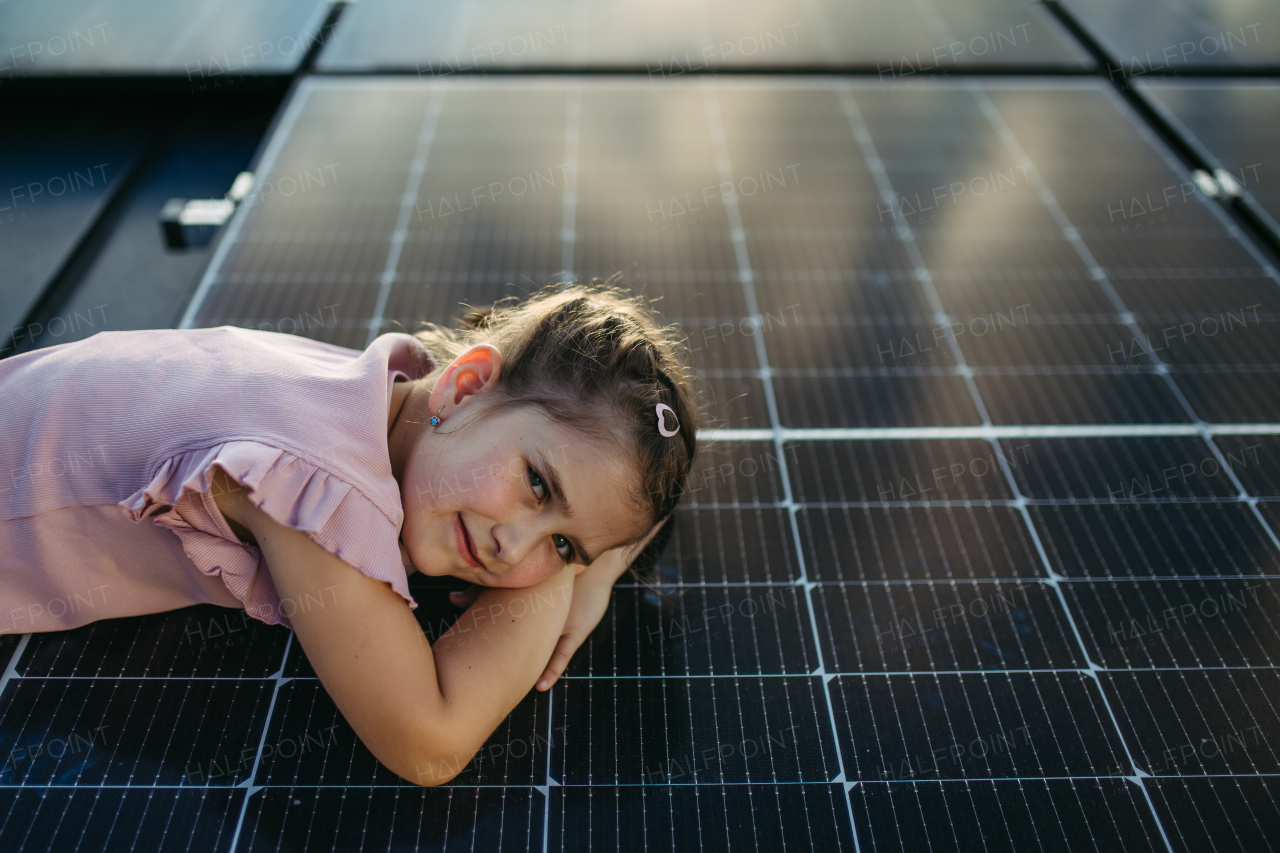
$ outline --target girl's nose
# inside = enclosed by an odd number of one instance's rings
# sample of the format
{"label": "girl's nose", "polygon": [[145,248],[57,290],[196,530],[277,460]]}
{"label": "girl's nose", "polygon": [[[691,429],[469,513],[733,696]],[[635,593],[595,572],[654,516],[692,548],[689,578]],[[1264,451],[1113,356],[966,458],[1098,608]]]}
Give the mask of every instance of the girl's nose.
{"label": "girl's nose", "polygon": [[496,568],[503,573],[520,565],[536,551],[538,543],[544,538],[540,526],[534,518],[528,518],[498,525],[493,528],[492,534],[494,538],[498,564]]}

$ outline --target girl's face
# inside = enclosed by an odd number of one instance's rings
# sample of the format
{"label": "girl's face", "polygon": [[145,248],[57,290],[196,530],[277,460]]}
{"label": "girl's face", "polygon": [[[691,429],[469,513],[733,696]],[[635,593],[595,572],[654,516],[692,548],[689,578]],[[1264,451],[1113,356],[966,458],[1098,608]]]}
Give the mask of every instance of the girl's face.
{"label": "girl's face", "polygon": [[[460,366],[465,354],[448,367],[428,396],[422,387],[410,392],[388,441],[400,483],[403,509],[402,553],[422,574],[452,575],[477,585],[526,588],[572,565],[579,571],[607,550],[638,537],[642,523],[625,497],[632,468],[617,450],[602,443],[585,441],[532,406],[490,412],[460,429],[458,412],[483,400],[500,368],[500,357],[491,346],[488,353]],[[426,422],[443,404],[442,423],[433,430]]]}

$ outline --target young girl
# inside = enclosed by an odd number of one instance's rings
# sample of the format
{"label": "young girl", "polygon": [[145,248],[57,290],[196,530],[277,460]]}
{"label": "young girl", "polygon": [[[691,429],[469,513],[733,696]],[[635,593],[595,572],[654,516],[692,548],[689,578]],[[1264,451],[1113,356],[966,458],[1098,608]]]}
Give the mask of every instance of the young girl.
{"label": "young girl", "polygon": [[[696,448],[697,413],[675,339],[640,302],[611,289],[571,286],[468,318],[466,329],[380,335],[363,353],[288,335],[236,328],[108,333],[0,361],[0,419],[0,633],[63,630],[104,618],[152,613],[204,602],[242,608],[264,622],[291,627],[328,693],[366,746],[393,772],[416,784],[440,784],[462,769],[530,688],[549,689],[607,607],[612,585],[678,504]],[[432,647],[413,615],[406,575],[453,575],[476,585],[469,612]]]}

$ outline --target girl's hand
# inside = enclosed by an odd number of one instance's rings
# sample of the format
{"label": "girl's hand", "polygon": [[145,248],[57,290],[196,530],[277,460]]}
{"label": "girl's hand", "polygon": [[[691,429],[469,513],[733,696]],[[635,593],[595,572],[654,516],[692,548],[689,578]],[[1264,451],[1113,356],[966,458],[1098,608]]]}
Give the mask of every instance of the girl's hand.
{"label": "girl's hand", "polygon": [[[613,585],[665,524],[665,520],[652,528],[640,542],[627,548],[616,548],[600,555],[592,566],[580,569],[574,580],[570,607],[566,622],[545,670],[535,685],[536,689],[544,692],[550,689],[561,676],[575,653],[602,618],[610,602]],[[451,603],[460,608],[469,608],[485,588],[473,585],[466,589],[453,592],[449,595]]]}
{"label": "girl's hand", "polygon": [[[546,669],[536,684],[536,689],[543,691],[549,690],[566,668],[573,655],[600,621],[608,607],[616,574],[595,571],[596,566],[581,573],[575,578],[568,617]],[[462,609],[469,608],[483,591],[485,587],[473,585],[466,589],[449,593],[450,603]],[[612,555],[601,555],[601,561]]]}
{"label": "girl's hand", "polygon": [[[568,617],[545,671],[536,684],[536,689],[544,692],[550,689],[566,669],[573,655],[601,620],[610,602],[613,584],[619,574],[592,571],[598,567],[594,566],[575,577]],[[599,560],[606,559],[604,554]]]}
{"label": "girl's hand", "polygon": [[452,604],[457,607],[464,610],[470,607],[478,598],[485,588],[481,586],[472,584],[465,589],[449,593],[449,599]]}
{"label": "girl's hand", "polygon": [[548,691],[564,672],[574,654],[601,620],[610,603],[613,585],[649,543],[666,522],[666,519],[651,529],[640,542],[625,548],[616,548],[601,555],[592,566],[581,570],[575,578],[568,617],[545,671],[534,687],[540,691]]}

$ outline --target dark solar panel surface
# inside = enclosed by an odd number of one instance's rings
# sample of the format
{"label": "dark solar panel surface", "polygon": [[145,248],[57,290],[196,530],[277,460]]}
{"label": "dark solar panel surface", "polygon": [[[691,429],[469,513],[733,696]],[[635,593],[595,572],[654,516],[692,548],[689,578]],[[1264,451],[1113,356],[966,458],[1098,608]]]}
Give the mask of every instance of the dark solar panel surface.
{"label": "dark solar panel surface", "polygon": [[[293,95],[259,165],[259,178],[287,191],[252,195],[221,239],[185,324],[263,326],[360,349],[374,336],[559,279],[622,274],[689,334],[707,402],[719,421],[649,585],[620,583],[603,621],[550,694],[530,694],[451,786],[418,790],[380,767],[341,718],[288,633],[209,606],[23,639],[1,689],[3,847],[64,846],[113,815],[112,838],[166,837],[179,849],[436,849],[1255,850],[1278,846],[1276,660],[1280,650],[1280,424],[1274,396],[1276,273],[1215,206],[1196,193],[1176,200],[1165,217],[1114,213],[1117,202],[1189,179],[1103,82],[960,81],[908,87],[794,76],[671,86],[612,79],[419,80],[308,78]],[[423,627],[434,637],[452,611],[442,593],[414,582]]]}
{"label": "dark solar panel surface", "polygon": [[[141,110],[124,108],[113,102],[76,101],[52,117],[38,104],[15,99],[4,106],[5,119],[12,132],[0,134],[0,286],[0,351],[25,344],[45,330],[39,322],[33,327],[24,323],[40,296],[125,179],[155,130],[154,124]],[[74,327],[91,329],[103,326],[104,318],[87,305],[79,315],[59,316],[64,335],[68,324]]]}
{"label": "dark solar panel surface", "polygon": [[1262,80],[1246,81],[1202,80],[1182,82],[1141,82],[1140,89],[1163,114],[1202,154],[1216,168],[1225,170],[1239,186],[1240,194],[1259,214],[1275,234],[1280,235],[1280,170],[1271,154],[1276,150],[1277,132],[1270,119],[1280,112],[1280,84]]}
{"label": "dark solar panel surface", "polygon": [[1119,4],[1105,0],[1059,0],[1130,76],[1173,76],[1200,69],[1266,68],[1273,71],[1280,66],[1280,41],[1276,40],[1280,23],[1280,8],[1267,0],[1131,0]]}
{"label": "dark solar panel surface", "polygon": [[265,4],[247,0],[51,0],[37,3],[9,0],[0,3],[0,30],[4,39],[0,56],[0,74],[12,78],[93,73],[184,76],[194,84],[227,86],[256,75],[288,73],[298,68],[309,47],[328,36],[320,31],[329,6],[321,0],[284,0]]}
{"label": "dark solar panel surface", "polygon": [[709,0],[697,3],[628,4],[603,0],[562,0],[537,5],[511,0],[470,0],[463,2],[396,0],[364,0],[354,7],[320,60],[320,68],[330,71],[414,71],[421,77],[465,76],[491,69],[567,67],[616,67],[643,71],[655,82],[678,83],[688,75],[732,68],[827,67],[852,66],[877,68],[886,84],[907,84],[948,69],[1026,67],[1076,69],[1092,66],[1092,60],[1041,7],[1025,0],[963,0],[956,2],[887,3],[880,0],[810,0],[789,5],[763,0]]}

